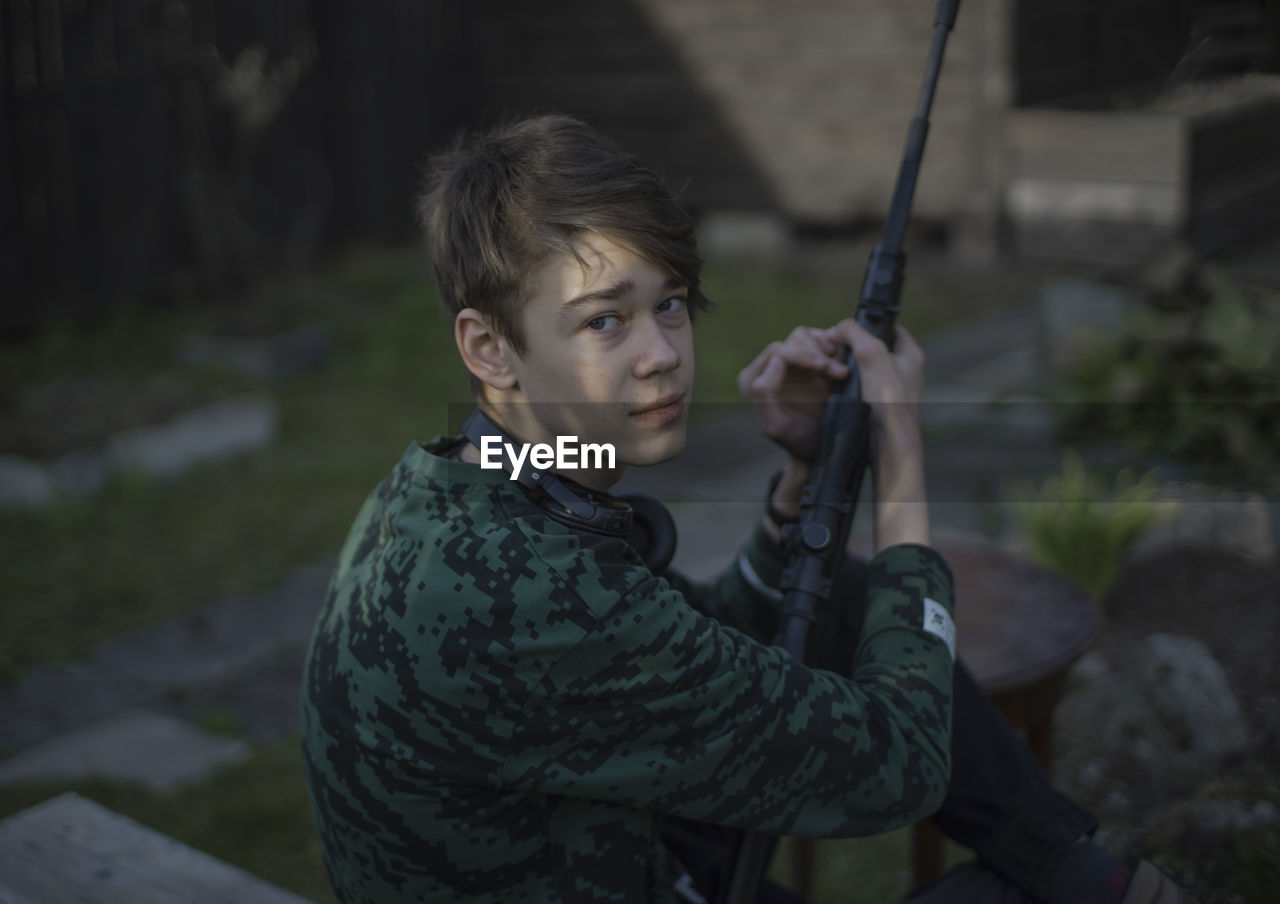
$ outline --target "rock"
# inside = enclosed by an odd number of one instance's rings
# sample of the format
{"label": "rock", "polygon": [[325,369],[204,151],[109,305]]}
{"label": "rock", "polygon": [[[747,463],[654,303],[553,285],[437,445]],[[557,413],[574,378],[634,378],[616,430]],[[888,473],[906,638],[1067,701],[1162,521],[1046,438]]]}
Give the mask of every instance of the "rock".
{"label": "rock", "polygon": [[1070,687],[1055,715],[1055,733],[1065,751],[1064,763],[1076,763],[1069,778],[1079,790],[1095,798],[1104,796],[1122,780],[1117,777],[1128,774],[1143,775],[1159,786],[1177,782],[1189,769],[1184,757],[1166,755],[1177,747],[1175,738],[1144,698],[1137,684],[1124,671],[1113,668],[1096,654],[1089,654],[1081,660],[1086,668],[1073,671]]}
{"label": "rock", "polygon": [[1127,318],[1141,306],[1141,299],[1131,291],[1082,278],[1065,278],[1046,281],[1039,296],[1040,336],[1044,360],[1048,365],[1052,376],[1059,376],[1068,371],[1101,344],[1112,342],[1119,336]]}
{"label": "rock", "polygon": [[334,347],[334,332],[328,324],[312,323],[278,335],[263,337],[244,337],[191,334],[184,337],[178,346],[177,357],[182,364],[189,366],[210,366],[265,382],[277,381],[320,365],[331,355]]}
{"label": "rock", "polygon": [[63,456],[52,462],[41,462],[13,455],[0,455],[0,506],[20,508],[42,508],[61,495],[80,498],[92,495],[102,488],[107,476],[107,463],[101,454],[91,450],[80,450]]}
{"label": "rock", "polygon": [[1280,809],[1270,800],[1244,801],[1229,799],[1192,800],[1187,806],[1186,817],[1187,821],[1197,826],[1205,836],[1222,835],[1243,831],[1264,831],[1280,824]]}
{"label": "rock", "polygon": [[1195,862],[1198,871],[1205,875],[1228,876],[1238,867],[1242,851],[1263,851],[1274,846],[1274,834],[1280,826],[1280,810],[1273,801],[1256,796],[1267,793],[1263,788],[1238,785],[1233,788],[1221,785],[1198,797],[1173,804],[1158,815],[1146,828],[1147,849],[1152,852],[1162,852],[1175,860]]}
{"label": "rock", "polygon": [[1235,491],[1193,482],[1163,484],[1157,494],[1157,501],[1173,501],[1178,503],[1174,516],[1152,525],[1134,546],[1131,555],[1136,558],[1184,545],[1235,552],[1263,560],[1271,559],[1276,553],[1277,546],[1270,507],[1265,498],[1258,493]]}
{"label": "rock", "polygon": [[198,464],[219,460],[269,445],[277,430],[276,407],[270,397],[262,394],[249,394],[186,411],[166,421],[120,431],[108,437],[101,447],[77,450],[48,463],[11,455],[0,456],[0,507],[42,508],[59,496],[83,498],[99,492],[111,471],[131,471],[149,478],[171,478]]}
{"label": "rock", "polygon": [[21,508],[38,508],[47,504],[57,492],[57,477],[49,466],[14,455],[0,455],[0,506]]}
{"label": "rock", "polygon": [[80,498],[91,496],[99,491],[105,483],[108,475],[109,464],[105,456],[99,452],[88,450],[79,450],[61,456],[53,465],[60,490],[70,496]]}
{"label": "rock", "polygon": [[1202,780],[1217,773],[1227,761],[1248,752],[1249,740],[1241,710],[1220,666],[1203,643],[1193,638],[1156,634],[1143,639],[1124,663],[1109,663],[1097,652],[1082,657],[1055,717],[1055,730],[1063,756],[1064,778],[1079,791],[1107,804],[1124,802],[1121,812],[1155,804],[1173,794],[1189,792]]}
{"label": "rock", "polygon": [[1140,690],[1182,747],[1194,753],[1203,767],[1214,772],[1228,759],[1248,751],[1248,737],[1243,714],[1220,665],[1204,643],[1194,638],[1163,634],[1152,634],[1143,641],[1133,661],[1134,676],[1141,682]]}
{"label": "rock", "polygon": [[107,442],[105,453],[111,467],[140,471],[149,477],[172,477],[199,463],[220,459],[268,445],[274,437],[276,429],[275,407],[269,397],[254,394],[223,401],[187,412],[162,424],[136,428],[118,433]]}

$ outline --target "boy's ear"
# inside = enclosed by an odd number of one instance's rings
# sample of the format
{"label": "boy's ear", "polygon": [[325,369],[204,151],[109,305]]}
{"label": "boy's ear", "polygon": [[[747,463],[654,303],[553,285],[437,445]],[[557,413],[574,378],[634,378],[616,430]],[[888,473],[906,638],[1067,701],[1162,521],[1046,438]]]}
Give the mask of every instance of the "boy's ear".
{"label": "boy's ear", "polygon": [[516,376],[509,363],[509,357],[514,354],[506,340],[499,335],[486,316],[474,308],[465,308],[456,315],[454,325],[455,341],[465,365],[474,376],[489,387],[500,390],[507,390],[516,386]]}

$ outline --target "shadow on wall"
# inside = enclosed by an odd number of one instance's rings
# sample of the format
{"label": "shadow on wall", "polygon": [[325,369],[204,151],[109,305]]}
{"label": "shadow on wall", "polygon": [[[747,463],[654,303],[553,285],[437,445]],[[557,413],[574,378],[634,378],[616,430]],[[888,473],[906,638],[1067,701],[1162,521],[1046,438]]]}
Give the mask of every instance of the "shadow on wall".
{"label": "shadow on wall", "polygon": [[679,56],[635,2],[600,3],[589,0],[549,0],[535,4],[514,0],[497,0],[470,6],[469,35],[474,50],[479,94],[485,102],[468,124],[476,127],[493,126],[510,114],[560,111],[586,120],[647,163],[656,166],[694,215],[713,209],[777,210],[776,200],[766,177],[754,164],[716,106],[700,89]]}

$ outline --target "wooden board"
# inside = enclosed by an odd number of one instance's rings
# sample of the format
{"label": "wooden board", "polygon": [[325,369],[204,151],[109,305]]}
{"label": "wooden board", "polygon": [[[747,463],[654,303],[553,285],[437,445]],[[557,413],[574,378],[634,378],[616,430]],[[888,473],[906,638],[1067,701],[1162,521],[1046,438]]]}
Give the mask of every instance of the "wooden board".
{"label": "wooden board", "polygon": [[1080,262],[1092,265],[1129,267],[1141,263],[1178,234],[1170,227],[1139,223],[1119,223],[1114,221],[1081,219],[1077,220],[1038,220],[1011,224],[1011,241],[1015,255],[1021,259]]}
{"label": "wooden board", "polygon": [[23,904],[50,904],[67,901],[92,901],[96,904],[169,904],[178,900],[190,904],[308,904],[305,900],[221,861],[147,828],[74,793],[66,793],[0,822],[0,902]]}
{"label": "wooden board", "polygon": [[1055,170],[1052,175],[1088,179],[1115,179],[1114,161],[1124,157],[1140,166],[1146,181],[1178,181],[1183,174],[1185,124],[1181,118],[1174,116],[1117,112],[1106,113],[1060,110],[1025,109],[1007,111],[1003,118],[1004,145],[1010,158],[1021,170],[1020,175],[1050,175],[1037,169],[1041,157]]}

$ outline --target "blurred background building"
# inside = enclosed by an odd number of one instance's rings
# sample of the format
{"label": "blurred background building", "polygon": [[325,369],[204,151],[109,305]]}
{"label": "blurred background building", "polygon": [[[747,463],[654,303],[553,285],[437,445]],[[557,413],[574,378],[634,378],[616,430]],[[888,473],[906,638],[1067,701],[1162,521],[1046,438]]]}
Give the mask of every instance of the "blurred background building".
{"label": "blurred background building", "polygon": [[[822,234],[874,223],[885,210],[922,74],[935,0],[739,0],[543,0],[368,0],[3,0],[0,30],[0,327],[8,334],[29,329],[50,312],[99,309],[122,297],[232,293],[259,275],[353,243],[405,240],[414,234],[413,201],[424,154],[462,127],[492,125],[515,111],[558,110],[580,115],[660,167],[697,215],[728,211],[769,216],[785,230]],[[1211,253],[1280,219],[1280,90],[1267,75],[1280,64],[1280,1],[1263,0],[965,0],[946,61],[916,205],[917,220],[939,224],[966,249],[992,260],[998,253],[1116,262],[1169,235],[1183,235]]]}

